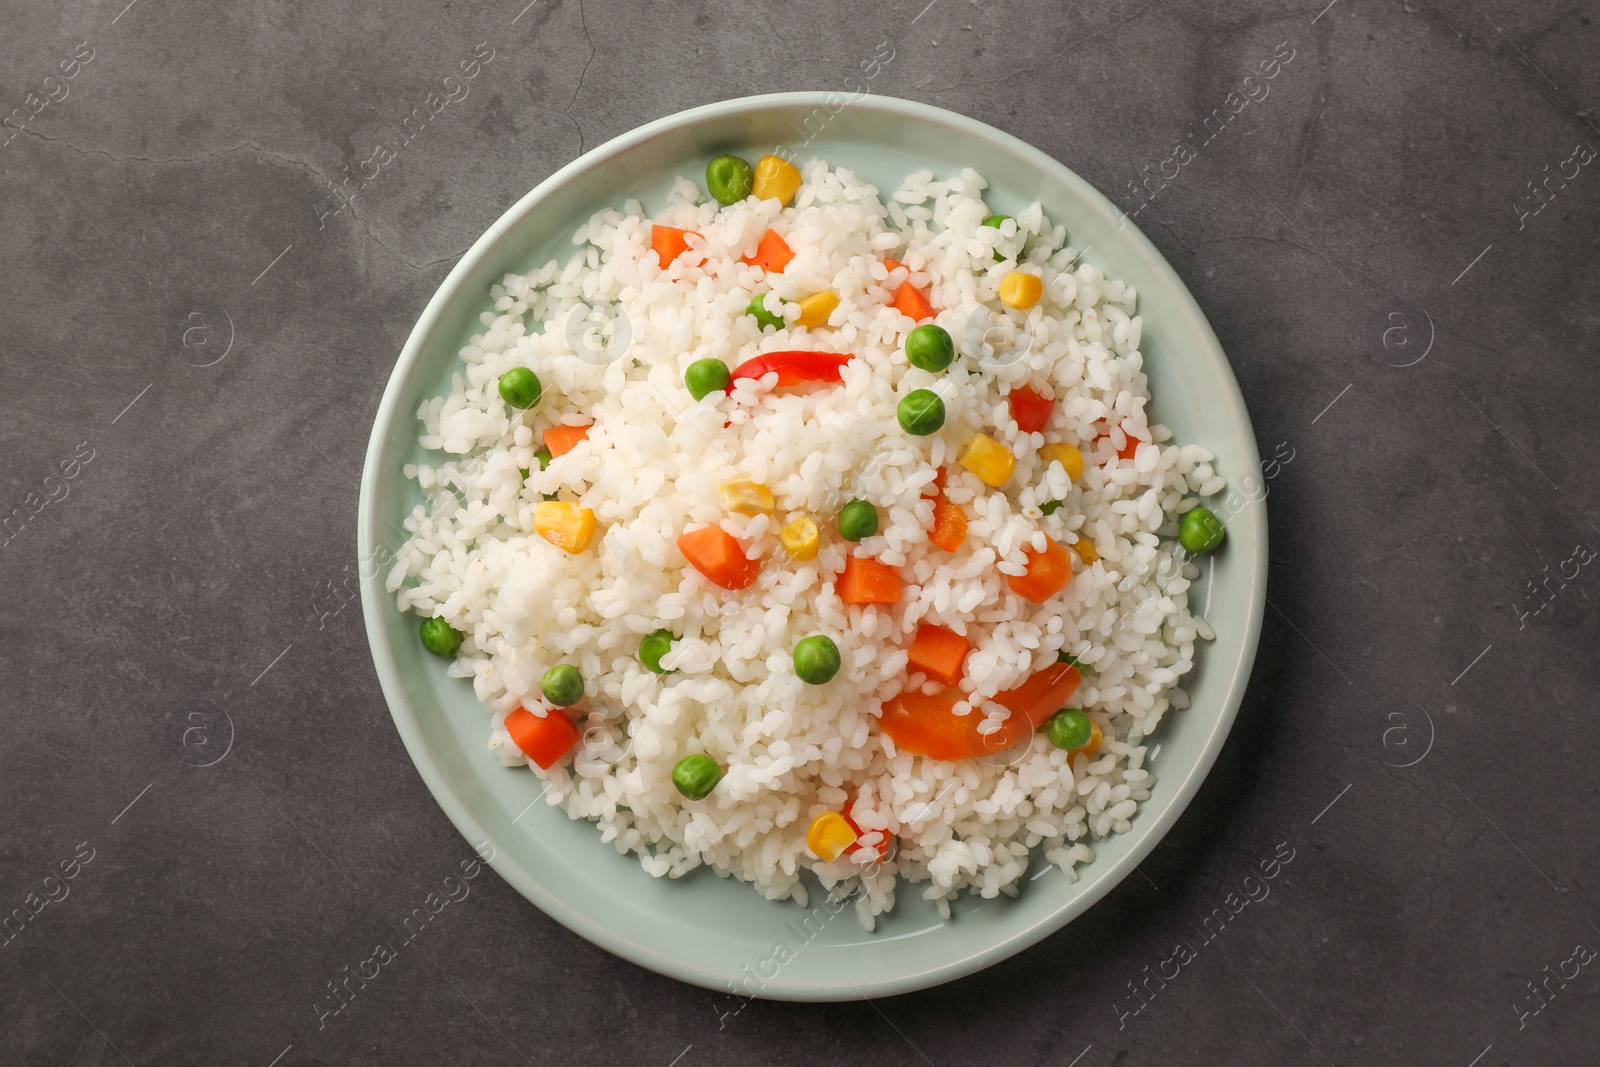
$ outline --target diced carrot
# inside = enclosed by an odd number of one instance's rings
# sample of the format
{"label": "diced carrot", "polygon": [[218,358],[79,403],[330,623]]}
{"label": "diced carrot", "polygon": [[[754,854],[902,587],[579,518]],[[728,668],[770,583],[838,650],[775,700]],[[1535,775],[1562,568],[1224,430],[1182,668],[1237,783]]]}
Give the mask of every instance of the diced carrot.
{"label": "diced carrot", "polygon": [[677,546],[689,562],[709,580],[724,588],[732,590],[744,589],[754,582],[760,570],[760,562],[748,559],[736,539],[717,524],[682,534],[677,540]]}
{"label": "diced carrot", "polygon": [[[1132,460],[1135,456],[1138,445],[1145,443],[1140,439],[1128,434],[1124,430],[1125,442],[1123,447],[1117,451],[1118,457],[1125,460]],[[1110,437],[1110,432],[1100,434],[1095,438],[1096,442]]]}
{"label": "diced carrot", "polygon": [[836,582],[836,588],[842,602],[849,604],[866,604],[870,603],[895,604],[900,601],[903,590],[903,583],[896,569],[873,559],[850,557],[845,560],[844,568]]}
{"label": "diced carrot", "polygon": [[1047,538],[1047,549],[1037,553],[1031,546],[1024,549],[1027,560],[1027,571],[1022,575],[1008,575],[1011,591],[1034,603],[1043,603],[1066,587],[1072,575],[1071,555],[1068,550],[1053,540]]}
{"label": "diced carrot", "polygon": [[[917,322],[934,316],[934,309],[923,294],[907,280],[896,289],[891,302],[893,306]],[[903,267],[910,270],[908,265],[894,259],[886,257],[883,262],[890,272]]]}
{"label": "diced carrot", "polygon": [[517,747],[540,767],[547,770],[562,758],[579,740],[579,733],[567,715],[556,709],[551,709],[542,717],[537,716],[520,706],[508,715],[503,725]]}
{"label": "diced carrot", "polygon": [[1080,747],[1069,752],[1069,759],[1081,755],[1092,759],[1098,752],[1103,742],[1103,731],[1099,723],[1091,720],[1092,731],[1090,740]]}
{"label": "diced carrot", "polygon": [[580,442],[586,439],[591,426],[574,426],[559,424],[547,429],[543,435],[544,444],[555,458],[570,452]]}
{"label": "diced carrot", "polygon": [[[651,235],[651,245],[658,257],[661,267],[665,268],[689,247],[686,238],[694,232],[653,223]],[[693,236],[701,236],[695,232]]]}
{"label": "diced carrot", "polygon": [[1071,664],[1057,662],[1029,677],[1021,686],[995,695],[994,700],[1012,712],[1000,729],[984,736],[975,729],[985,718],[980,714],[954,715],[954,705],[969,698],[958,689],[944,688],[929,696],[920,689],[904,691],[883,703],[879,725],[900,750],[939,760],[951,761],[1000,752],[1024,740],[1058,709],[1064,705],[1081,681],[1081,672]]}
{"label": "diced carrot", "polygon": [[1036,729],[1062,707],[1081,682],[1082,672],[1075,662],[1062,661],[1058,661],[1033,674],[1019,686],[995,696],[995,700],[1012,711],[1014,715],[1027,721],[1029,729]]}
{"label": "diced carrot", "polygon": [[[851,811],[859,797],[859,793],[848,799],[840,813],[846,822],[857,835],[858,840],[868,832],[874,832],[882,835],[882,840],[872,847],[877,853],[877,863],[883,863],[889,856],[889,844],[894,838],[887,830],[864,831],[852,816]],[[850,858],[859,862],[863,846],[858,846],[851,849],[847,854]]]}
{"label": "diced carrot", "polygon": [[949,552],[957,551],[966,540],[968,521],[963,508],[959,505],[951,502],[941,494],[934,500],[933,511],[933,526],[928,539],[938,547]]}
{"label": "diced carrot", "polygon": [[934,316],[934,309],[923,294],[908,281],[896,288],[892,302],[893,306],[914,321],[921,321]]}
{"label": "diced carrot", "polygon": [[742,257],[742,262],[760,267],[765,271],[773,273],[782,273],[788,264],[794,257],[794,253],[781,236],[769,229],[763,235],[753,256]]}
{"label": "diced carrot", "polygon": [[962,674],[964,660],[971,646],[967,638],[939,625],[925,622],[919,625],[913,641],[908,650],[909,665],[948,686],[958,685]]}
{"label": "diced carrot", "polygon": [[917,688],[904,691],[883,702],[880,718],[880,728],[895,744],[899,750],[943,761],[952,761],[982,755],[985,751],[974,727],[984,719],[980,712],[957,717],[953,712],[954,705],[966,696],[960,690],[947,688],[930,695]]}
{"label": "diced carrot", "polygon": [[1013,713],[987,742],[990,751],[998,751],[1020,741],[1037,729],[1066,703],[1081,682],[1081,670],[1073,663],[1057,662],[1032,675],[1020,686],[996,695],[995,700]]}
{"label": "diced carrot", "polygon": [[1044,396],[1029,386],[1012,389],[1009,395],[1009,401],[1011,413],[1020,430],[1028,433],[1041,432],[1045,427],[1053,410],[1055,399]]}

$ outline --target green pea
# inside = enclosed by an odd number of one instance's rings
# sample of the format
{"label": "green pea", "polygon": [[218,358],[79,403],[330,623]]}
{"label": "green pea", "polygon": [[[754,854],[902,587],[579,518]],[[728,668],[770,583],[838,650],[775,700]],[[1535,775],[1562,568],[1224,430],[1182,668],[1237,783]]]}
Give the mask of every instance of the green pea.
{"label": "green pea", "polygon": [[1184,514],[1180,522],[1178,539],[1183,548],[1192,554],[1204,554],[1218,547],[1224,539],[1225,531],[1221,522],[1209,508],[1197,507]]}
{"label": "green pea", "polygon": [[692,397],[697,401],[710,393],[726,390],[731,382],[731,372],[724,362],[715,358],[705,358],[693,362],[684,372],[684,381]]}
{"label": "green pea", "polygon": [[753,169],[747,161],[737,156],[726,154],[714,158],[708,164],[706,174],[707,188],[711,195],[724,206],[737,203],[750,195],[753,182]]}
{"label": "green pea", "polygon": [[915,328],[906,337],[904,348],[909,364],[923,370],[936,373],[947,368],[954,359],[955,349],[951,336],[943,327],[929,323]]}
{"label": "green pea", "polygon": [[658,674],[672,673],[661,666],[661,660],[670,650],[678,636],[667,629],[659,629],[643,639],[639,649],[639,660],[651,671]]}
{"label": "green pea", "polygon": [[803,639],[795,645],[792,655],[796,675],[804,682],[814,685],[824,685],[836,675],[841,665],[840,653],[834,641],[825,635],[814,635]]}
{"label": "green pea", "polygon": [[715,761],[705,755],[696,753],[685,757],[676,763],[671,773],[673,784],[683,796],[690,800],[699,800],[710,794],[722,777],[722,770]]}
{"label": "green pea", "polygon": [[541,691],[546,700],[558,707],[567,707],[578,703],[585,695],[584,681],[579,671],[569,664],[558,664],[548,669],[542,676],[540,684]]}
{"label": "green pea", "polygon": [[1081,671],[1087,670],[1086,665],[1076,657],[1061,650],[1058,654],[1058,663],[1065,663],[1076,667]]}
{"label": "green pea", "polygon": [[785,320],[780,314],[776,314],[769,310],[765,303],[766,294],[757,294],[752,298],[746,312],[755,318],[760,328],[764,329],[768,327],[781,328],[785,327]]}
{"label": "green pea", "polygon": [[[989,215],[983,222],[982,226],[999,229],[1002,223],[1006,221],[1011,220],[1011,216],[1000,214]],[[997,248],[993,254],[994,261],[1002,261],[1006,258]]]}
{"label": "green pea", "polygon": [[1063,750],[1079,749],[1091,740],[1093,727],[1088,717],[1082,710],[1074,708],[1063,708],[1048,719],[1045,725],[1047,735],[1052,744]]}
{"label": "green pea", "polygon": [[906,395],[897,405],[897,417],[900,425],[906,433],[916,436],[926,436],[938,432],[944,424],[946,415],[944,404],[938,395],[928,389],[917,389]]}
{"label": "green pea", "polygon": [[464,635],[442,618],[435,617],[422,620],[420,627],[420,638],[425,649],[435,655],[447,658],[454,656],[464,641]]}
{"label": "green pea", "polygon": [[526,481],[531,475],[532,471],[527,468],[519,468],[519,472],[523,481]]}
{"label": "green pea", "polygon": [[1042,514],[1047,516],[1052,514],[1063,506],[1064,502],[1060,500],[1053,500],[1047,502],[1041,506],[1041,510]]}
{"label": "green pea", "polygon": [[526,409],[537,404],[542,394],[542,384],[532,370],[525,367],[516,367],[504,373],[498,380],[498,391],[503,400],[512,407]]}
{"label": "green pea", "polygon": [[877,533],[880,525],[877,509],[869,501],[858,499],[845,504],[840,510],[837,521],[840,535],[848,541],[858,542]]}

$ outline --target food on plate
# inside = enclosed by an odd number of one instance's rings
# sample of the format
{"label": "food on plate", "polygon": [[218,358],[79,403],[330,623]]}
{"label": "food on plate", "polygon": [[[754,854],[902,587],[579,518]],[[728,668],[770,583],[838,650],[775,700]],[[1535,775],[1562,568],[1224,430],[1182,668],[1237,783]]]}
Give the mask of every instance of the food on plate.
{"label": "food on plate", "polygon": [[[1097,841],[1126,830],[1153,785],[1146,743],[1169,710],[1188,706],[1182,683],[1210,629],[1188,602],[1198,556],[1223,545],[1222,521],[1200,502],[1224,487],[1203,444],[1178,442],[1149,416],[1137,292],[1090,265],[1036,203],[994,213],[981,175],[914,173],[887,196],[842,168],[728,154],[708,161],[703,188],[684,178],[653,212],[632,201],[592,216],[573,233],[574,256],[502,280],[447,389],[418,411],[428,462],[406,466],[423,493],[387,581],[400,609],[420,615],[420,649],[446,658],[487,710],[485,741],[507,766],[535,769],[547,798],[656,876],[680,877],[703,865],[748,882],[767,898],[806,901],[817,885],[852,896],[868,927],[906,891],[934,900],[946,915],[961,894],[1017,895],[1030,868],[1049,863],[1072,878]],[[574,325],[603,303],[615,326],[599,349]]]}

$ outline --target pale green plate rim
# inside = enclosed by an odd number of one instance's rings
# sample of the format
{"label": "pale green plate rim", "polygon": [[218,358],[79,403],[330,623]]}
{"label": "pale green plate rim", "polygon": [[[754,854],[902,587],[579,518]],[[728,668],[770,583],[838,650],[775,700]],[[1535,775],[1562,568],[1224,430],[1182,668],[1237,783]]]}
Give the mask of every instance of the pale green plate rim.
{"label": "pale green plate rim", "polygon": [[[927,987],[974,972],[1026,948],[1063,926],[1109,892],[1151,852],[1193,798],[1227,737],[1247,684],[1262,624],[1268,570],[1265,500],[1247,496],[1228,520],[1228,540],[1213,582],[1224,591],[1228,630],[1215,645],[1196,650],[1201,672],[1190,711],[1170,713],[1155,740],[1185,750],[1184,762],[1169,765],[1152,759],[1161,780],[1127,834],[1114,837],[1073,885],[1023,886],[1028,905],[1002,900],[1001,909],[984,919],[951,922],[931,931],[940,942],[937,960],[894,951],[892,927],[876,940],[820,945],[835,949],[819,963],[814,952],[800,967],[785,959],[767,979],[766,963],[728,948],[707,952],[698,937],[684,935],[692,884],[667,885],[678,897],[641,884],[636,891],[669,913],[679,901],[685,910],[632,928],[618,914],[597,914],[601,894],[555,888],[532,867],[540,842],[484,827],[504,823],[504,812],[495,802],[497,765],[472,775],[452,775],[424,717],[445,717],[444,699],[403,682],[400,659],[420,656],[411,629],[396,625],[397,614],[376,567],[379,523],[393,508],[400,442],[416,436],[414,409],[401,407],[408,385],[445,357],[426,350],[459,343],[433,337],[452,306],[487,307],[487,292],[466,281],[517,224],[526,222],[553,196],[609,168],[627,171],[629,152],[664,134],[715,128],[729,145],[736,130],[781,116],[839,115],[839,94],[810,92],[745,97],[696,108],[651,122],[592,150],[555,173],[510,208],[463,256],[429,302],[403,348],[376,414],[361,482],[357,533],[364,615],[377,674],[397,728],[423,780],[451,821],[506,881],[550,916],[599,946],[660,973],[705,987],[785,1000],[839,1000],[886,995]],[[924,104],[874,95],[850,98],[851,120],[934,127],[993,149],[977,166],[1000,188],[992,168],[999,167],[1025,188],[1049,188],[1075,202],[1081,227],[1100,230],[1112,223],[1122,259],[1133,256],[1161,290],[1140,290],[1147,338],[1176,339],[1182,350],[1149,360],[1170,359],[1179,374],[1217,410],[1205,418],[1226,424],[1202,442],[1218,454],[1218,470],[1236,484],[1246,472],[1259,478],[1259,455],[1244,400],[1218,341],[1192,296],[1155,247],[1104,196],[1062,164],[1018,139],[970,118]],[[611,865],[620,858],[587,826],[592,852],[552,821],[566,816],[541,805],[533,814],[541,833],[566,840],[565,860],[597,887],[628,878]],[[760,922],[749,951],[758,952],[773,905],[742,885]],[[570,231],[581,219],[563,218],[546,226]],[[704,937],[733,938],[727,929],[708,930],[701,916]],[[1176,407],[1156,393],[1155,410]],[[902,891],[900,909],[920,905]],[[759,988],[752,984],[752,962],[760,972]],[[720,892],[703,881],[700,892]]]}

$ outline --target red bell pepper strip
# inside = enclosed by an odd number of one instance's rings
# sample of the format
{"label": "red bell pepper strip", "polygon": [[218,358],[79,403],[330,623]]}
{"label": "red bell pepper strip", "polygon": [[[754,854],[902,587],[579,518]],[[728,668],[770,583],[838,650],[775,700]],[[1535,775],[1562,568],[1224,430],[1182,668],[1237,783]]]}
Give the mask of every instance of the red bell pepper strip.
{"label": "red bell pepper strip", "polygon": [[1008,396],[1011,415],[1021,431],[1029,433],[1041,432],[1047,425],[1055,403],[1054,398],[1045,397],[1030,386],[1022,386],[1011,391]]}
{"label": "red bell pepper strip", "polygon": [[795,350],[785,350],[758,355],[742,363],[732,371],[732,380],[744,378],[758,379],[771,372],[777,372],[779,376],[777,386],[782,387],[816,381],[837,382],[842,380],[841,368],[853,358],[853,354]]}

